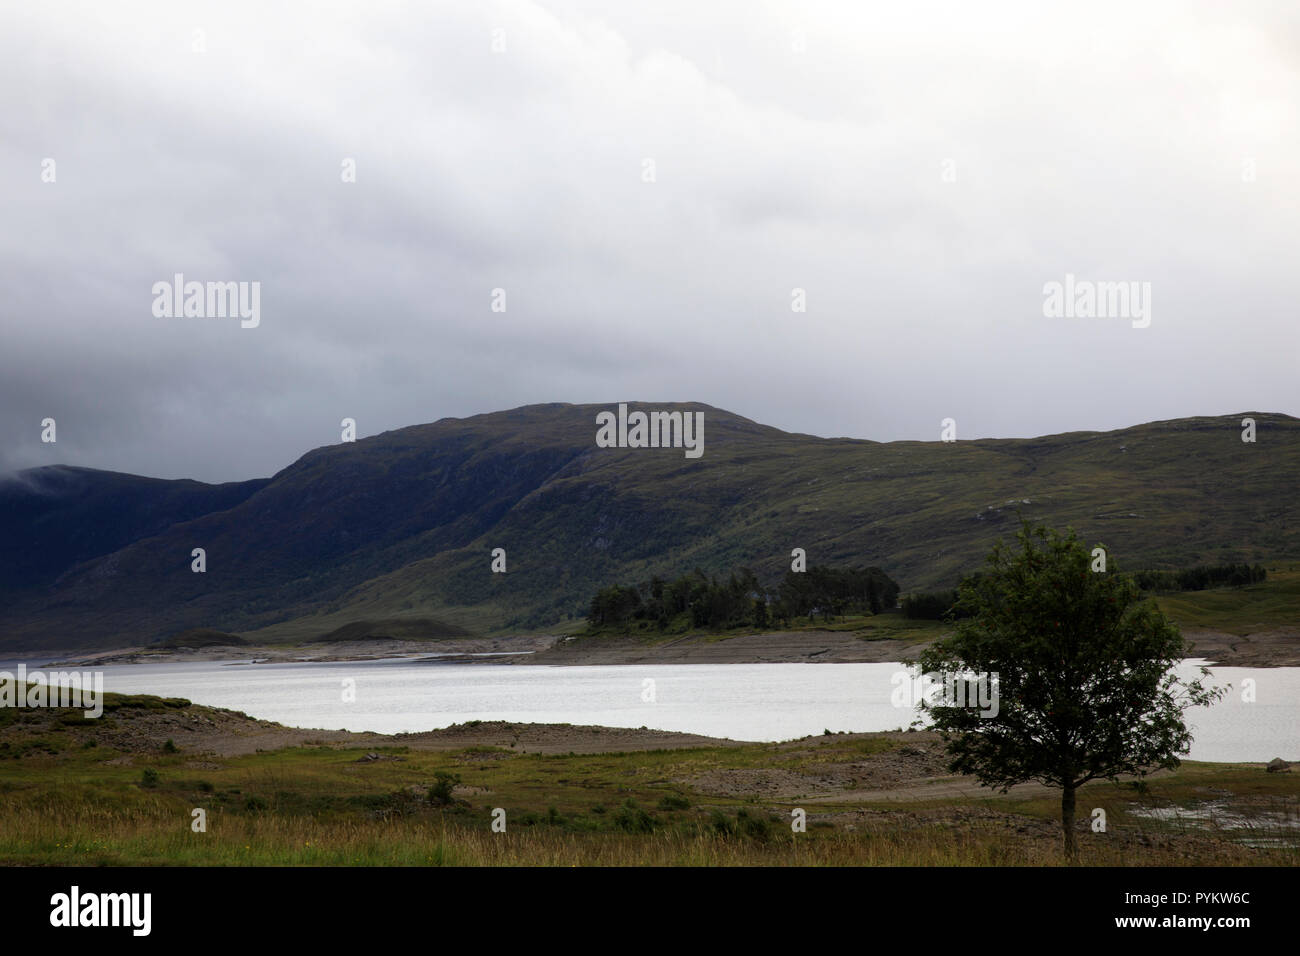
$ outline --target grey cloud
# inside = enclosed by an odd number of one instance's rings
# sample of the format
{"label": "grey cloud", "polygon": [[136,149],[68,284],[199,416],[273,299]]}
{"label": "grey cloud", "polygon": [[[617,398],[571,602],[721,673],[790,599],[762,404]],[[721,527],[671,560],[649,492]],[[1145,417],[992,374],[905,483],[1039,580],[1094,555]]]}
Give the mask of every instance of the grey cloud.
{"label": "grey cloud", "polygon": [[[1033,4],[969,5],[672,4],[516,3],[299,10],[242,2],[191,10],[141,3],[39,5],[16,12],[0,44],[0,400],[0,470],[56,462],[222,481],[270,474],[310,447],[337,440],[339,418],[355,416],[363,433],[538,401],[701,400],[793,431],[881,439],[936,438],[940,418],[956,417],[962,437],[1038,434],[1253,408],[1297,413],[1294,262],[1298,259],[1297,13],[1282,4],[1094,4],[1086,22]],[[1153,283],[1154,316],[1149,330],[1115,320],[1044,319],[1042,285],[1065,275]],[[150,286],[178,271],[193,279],[260,280],[262,326],[152,316]],[[58,417],[59,445],[40,444],[39,420]],[[792,288],[807,289],[809,312],[790,312]],[[488,310],[494,287],[507,289],[509,312]],[[56,158],[58,183],[40,182],[40,161]],[[357,183],[339,181],[344,157],[357,160]],[[656,161],[657,182],[641,182],[644,158]],[[207,53],[192,52],[192,30],[203,28]],[[490,50],[496,28],[505,30],[507,52]]]}

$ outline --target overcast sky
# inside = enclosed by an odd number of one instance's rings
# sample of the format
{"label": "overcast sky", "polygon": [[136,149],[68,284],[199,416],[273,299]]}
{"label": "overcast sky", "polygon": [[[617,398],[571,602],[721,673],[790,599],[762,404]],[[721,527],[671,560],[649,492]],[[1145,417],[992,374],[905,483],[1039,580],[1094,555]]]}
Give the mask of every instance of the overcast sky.
{"label": "overcast sky", "polygon": [[[44,2],[6,5],[0,55],[0,470],[58,462],[214,482],[270,475],[310,448],[338,441],[342,417],[355,417],[359,434],[538,402],[703,401],[794,432],[878,439],[938,439],[942,418],[956,418],[958,437],[1025,436],[1247,410],[1300,413],[1300,7],[1293,3],[1022,3],[515,3]],[[237,318],[156,318],[152,285],[180,273],[188,280],[261,282],[261,325],[244,329]],[[1150,282],[1150,322],[1044,316],[1044,285],[1070,273],[1080,280]],[[40,442],[43,418],[57,419],[57,444]],[[807,312],[792,312],[793,289],[805,289]],[[506,289],[506,312],[491,311],[496,288]]]}

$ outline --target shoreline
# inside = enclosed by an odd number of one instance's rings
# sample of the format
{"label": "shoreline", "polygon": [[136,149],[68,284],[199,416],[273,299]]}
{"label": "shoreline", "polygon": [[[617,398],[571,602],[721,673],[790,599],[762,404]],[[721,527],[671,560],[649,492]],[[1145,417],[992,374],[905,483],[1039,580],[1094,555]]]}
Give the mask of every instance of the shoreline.
{"label": "shoreline", "polygon": [[[651,641],[639,636],[568,637],[553,635],[527,635],[435,641],[382,640],[289,646],[251,644],[190,649],[126,648],[94,652],[49,652],[43,667],[89,667],[106,665],[227,661],[233,664],[354,662],[401,659],[503,665],[572,666],[609,666],[647,664],[857,663],[912,663],[933,640],[865,635],[859,631],[801,630],[729,635],[697,634]],[[1300,667],[1300,627],[1273,627],[1242,635],[1207,629],[1185,629],[1184,634],[1193,647],[1189,658],[1204,659],[1209,667]]]}

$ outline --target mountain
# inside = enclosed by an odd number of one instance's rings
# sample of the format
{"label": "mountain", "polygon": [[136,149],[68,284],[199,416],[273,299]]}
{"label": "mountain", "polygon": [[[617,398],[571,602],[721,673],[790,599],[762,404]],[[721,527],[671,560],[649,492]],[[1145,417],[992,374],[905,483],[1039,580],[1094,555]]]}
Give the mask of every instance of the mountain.
{"label": "mountain", "polygon": [[[0,483],[0,647],[26,650],[129,646],[198,626],[274,640],[307,640],[357,621],[415,618],[475,632],[546,628],[582,614],[593,591],[606,584],[746,565],[772,579],[788,568],[792,547],[806,548],[811,563],[879,565],[907,589],[947,585],[979,565],[994,539],[1014,533],[1019,516],[1075,529],[1106,546],[1121,567],[1169,567],[1202,562],[1279,560],[1300,556],[1300,509],[1294,481],[1300,461],[1300,421],[1287,415],[1258,413],[1156,422],[1110,432],[1079,432],[1029,439],[882,443],[791,434],[703,404],[630,404],[630,408],[704,413],[704,455],[689,459],[681,448],[602,448],[596,446],[596,415],[617,405],[540,405],[419,425],[313,451],[269,479],[220,485],[158,480],[64,466],[29,470]],[[1257,442],[1241,441],[1241,418],[1258,421]],[[507,573],[490,573],[494,548],[506,549]],[[206,572],[190,570],[195,547],[206,550]]]}
{"label": "mountain", "polygon": [[176,524],[241,503],[267,483],[266,479],[216,485],[189,480],[163,480],[78,467],[52,466],[0,477],[0,598],[9,597],[30,587],[52,583],[65,571],[79,563],[111,553],[138,540],[159,534]]}

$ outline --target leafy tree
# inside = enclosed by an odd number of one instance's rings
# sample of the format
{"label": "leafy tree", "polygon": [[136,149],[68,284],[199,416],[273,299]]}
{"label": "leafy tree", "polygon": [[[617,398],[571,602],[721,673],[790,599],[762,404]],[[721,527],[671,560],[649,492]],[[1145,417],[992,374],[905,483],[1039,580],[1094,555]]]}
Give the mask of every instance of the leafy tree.
{"label": "leafy tree", "polygon": [[641,599],[636,589],[614,585],[603,589],[593,597],[588,617],[593,624],[619,624],[628,620],[641,605]]}
{"label": "leafy tree", "polygon": [[1077,787],[1096,778],[1114,780],[1121,774],[1143,776],[1155,769],[1177,767],[1192,738],[1182,719],[1185,708],[1210,704],[1225,691],[1179,680],[1172,670],[1190,651],[1175,625],[1142,596],[1130,576],[1091,570],[1091,553],[1070,530],[1067,535],[1024,523],[1017,537],[1018,549],[999,541],[988,556],[988,571],[961,584],[958,605],[968,616],[956,622],[954,634],[928,648],[920,658],[921,671],[936,676],[997,674],[997,709],[994,717],[952,700],[922,703],[947,743],[953,772],[974,773],[983,784],[1005,790],[1014,784],[1034,780],[1062,789],[1061,812],[1065,858],[1076,863],[1079,853],[1074,826]]}

